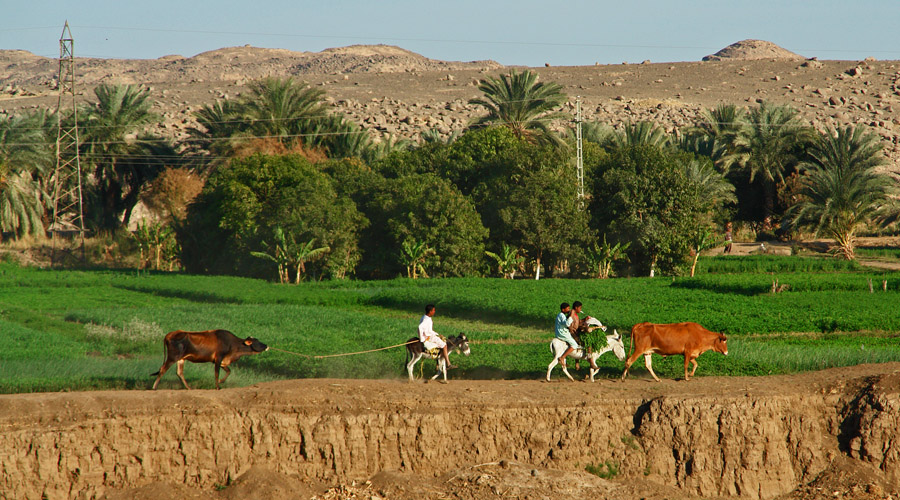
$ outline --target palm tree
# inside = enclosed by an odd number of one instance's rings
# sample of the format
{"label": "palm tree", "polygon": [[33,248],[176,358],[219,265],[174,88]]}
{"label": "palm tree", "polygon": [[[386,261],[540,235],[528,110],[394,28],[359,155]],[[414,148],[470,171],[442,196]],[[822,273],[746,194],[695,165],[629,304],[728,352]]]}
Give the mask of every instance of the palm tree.
{"label": "palm tree", "polygon": [[209,151],[214,156],[221,156],[229,154],[236,145],[237,137],[240,137],[245,120],[240,118],[240,111],[236,101],[232,100],[221,100],[211,104],[207,104],[193,114],[201,128],[192,127],[187,130],[191,138],[188,143],[191,148]]}
{"label": "palm tree", "polygon": [[612,135],[604,146],[609,150],[619,149],[631,146],[642,145],[648,145],[663,148],[667,147],[671,141],[665,130],[652,122],[645,121],[634,123],[630,123],[626,124],[622,132]]}
{"label": "palm tree", "polygon": [[738,139],[747,124],[747,114],[745,110],[732,104],[720,104],[714,109],[704,109],[701,113],[701,122],[699,126],[689,130],[680,142],[680,148],[686,151],[702,154],[711,158],[718,169],[723,173],[727,172],[730,166],[742,159],[737,147]]}
{"label": "palm tree", "polygon": [[485,254],[496,261],[498,265],[498,272],[502,275],[504,279],[514,279],[515,273],[524,262],[526,257],[518,255],[518,249],[503,243],[501,253],[497,254],[486,250]]}
{"label": "palm tree", "polygon": [[685,168],[685,172],[688,179],[700,189],[701,195],[704,199],[710,200],[714,205],[718,206],[727,203],[736,203],[735,188],[722,174],[716,171],[711,162],[705,159],[699,159],[695,158],[686,163]]}
{"label": "palm tree", "polygon": [[268,77],[250,84],[250,94],[238,100],[225,100],[204,107],[194,114],[202,128],[190,129],[192,143],[216,156],[231,156],[241,149],[246,142],[263,139],[278,141],[287,151],[302,148],[320,149],[332,158],[355,157],[362,158],[373,155],[373,145],[368,133],[357,124],[337,114],[329,114],[323,100],[324,91],[310,87],[305,83],[289,78]]}
{"label": "palm tree", "polygon": [[758,107],[750,110],[746,126],[741,128],[735,142],[737,156],[735,160],[749,172],[751,184],[758,175],[763,183],[764,195],[765,225],[768,226],[775,209],[778,183],[784,180],[783,175],[787,167],[798,160],[798,152],[802,145],[808,143],[814,137],[810,128],[803,126],[800,122],[797,110],[789,106],[776,106],[763,101]]}
{"label": "palm tree", "polygon": [[[92,188],[99,204],[98,210],[99,226],[104,229],[114,230],[128,222],[132,209],[137,202],[141,188],[156,177],[166,162],[172,163],[177,159],[174,150],[164,139],[148,134],[140,134],[141,130],[153,123],[158,117],[150,111],[152,104],[147,90],[137,86],[101,84],[94,91],[98,101],[84,113],[82,143],[83,161],[93,167]],[[118,216],[124,212],[124,217],[121,221]]]}
{"label": "palm tree", "polygon": [[615,129],[608,124],[592,121],[582,122],[582,137],[584,141],[592,142],[604,147],[614,141],[614,137],[616,133]]}
{"label": "palm tree", "polygon": [[822,136],[814,144],[809,153],[811,160],[802,164],[801,201],[787,212],[790,226],[806,226],[814,228],[816,236],[823,233],[835,239],[840,255],[849,260],[855,259],[855,234],[861,226],[878,217],[889,204],[890,179],[886,175],[876,173],[874,169],[885,161],[881,153],[882,146],[878,142],[878,137],[865,131],[863,127],[848,126],[833,133]]}
{"label": "palm tree", "polygon": [[268,77],[250,84],[251,95],[239,103],[237,107],[241,116],[245,121],[246,130],[257,136],[275,136],[287,145],[302,139],[302,135],[307,133],[314,121],[325,116],[324,91],[310,87],[304,82],[297,82],[292,77],[282,78]]}
{"label": "palm tree", "polygon": [[13,232],[17,237],[29,234],[42,234],[44,230],[42,220],[44,214],[43,191],[38,180],[50,172],[51,150],[46,130],[47,114],[38,112],[9,116],[0,116],[0,231]]}
{"label": "palm tree", "polygon": [[439,144],[451,144],[457,140],[461,136],[462,130],[458,129],[452,131],[449,136],[445,136],[436,128],[432,128],[420,133],[420,142],[426,144],[430,143]]}
{"label": "palm tree", "polygon": [[562,141],[547,127],[550,121],[561,118],[562,114],[554,110],[567,100],[561,86],[555,83],[538,83],[538,74],[527,69],[520,73],[514,69],[498,78],[488,77],[479,83],[478,89],[483,93],[483,97],[470,99],[468,103],[485,107],[488,114],[474,121],[471,126],[500,125],[510,128],[517,137],[533,142],[545,142],[560,145]]}

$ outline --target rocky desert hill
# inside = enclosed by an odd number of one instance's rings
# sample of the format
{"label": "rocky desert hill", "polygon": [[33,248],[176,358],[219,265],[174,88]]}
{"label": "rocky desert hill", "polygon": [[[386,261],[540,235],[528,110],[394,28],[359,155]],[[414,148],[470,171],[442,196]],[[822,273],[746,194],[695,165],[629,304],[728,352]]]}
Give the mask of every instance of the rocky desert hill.
{"label": "rocky desert hill", "polygon": [[[240,95],[251,80],[266,76],[292,76],[324,90],[335,109],[372,130],[415,139],[432,127],[445,135],[462,128],[482,111],[466,102],[480,94],[476,87],[478,79],[499,74],[507,69],[493,61],[457,62],[437,61],[394,46],[348,46],[311,53],[243,46],[216,50],[188,58],[172,55],[153,60],[76,59],[79,99],[91,100],[93,86],[102,83],[135,83],[150,88],[163,121],[158,132],[175,139],[185,137],[186,131],[194,122],[192,115],[200,106]],[[707,57],[709,61],[602,65],[534,68],[542,80],[560,83],[570,97],[568,107],[573,113],[576,95],[582,99],[585,118],[619,126],[630,121],[651,120],[671,131],[694,123],[701,109],[724,103],[752,106],[762,100],[791,105],[800,111],[804,119],[820,130],[852,124],[865,124],[882,137],[891,170],[900,171],[900,61],[828,61],[808,60],[768,42],[746,39]],[[13,112],[21,110],[56,106],[57,61],[18,50],[0,50],[0,111]]]}

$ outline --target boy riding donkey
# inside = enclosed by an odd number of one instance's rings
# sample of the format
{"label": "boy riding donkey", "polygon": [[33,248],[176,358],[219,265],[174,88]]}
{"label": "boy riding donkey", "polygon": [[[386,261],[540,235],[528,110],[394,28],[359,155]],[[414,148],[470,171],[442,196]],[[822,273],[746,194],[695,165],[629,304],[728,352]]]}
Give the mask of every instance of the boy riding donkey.
{"label": "boy riding donkey", "polygon": [[448,369],[457,368],[456,366],[450,364],[448,347],[444,339],[433,330],[433,322],[432,318],[435,313],[435,307],[432,303],[425,306],[425,313],[421,319],[418,328],[419,339],[424,345],[426,351],[430,352],[434,349],[440,350],[440,355],[443,357]]}
{"label": "boy riding donkey", "polygon": [[[565,358],[575,350],[580,347],[574,336],[581,325],[581,320],[578,315],[580,314],[583,304],[579,301],[574,301],[571,310],[568,303],[562,303],[560,307],[561,312],[557,315],[555,325],[555,336],[568,344],[568,348],[558,359],[559,363],[566,368]],[[590,361],[592,369],[597,370],[598,369],[592,357],[587,357]],[[590,319],[590,316],[585,316],[585,320]],[[591,349],[588,349],[589,354]]]}

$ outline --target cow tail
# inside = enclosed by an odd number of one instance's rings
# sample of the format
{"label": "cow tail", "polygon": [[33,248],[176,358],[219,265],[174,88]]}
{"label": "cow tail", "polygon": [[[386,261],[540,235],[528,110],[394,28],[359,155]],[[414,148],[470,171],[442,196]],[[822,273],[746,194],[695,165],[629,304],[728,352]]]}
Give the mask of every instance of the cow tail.
{"label": "cow tail", "polygon": [[162,367],[165,363],[166,359],[168,359],[168,349],[165,341],[163,342],[164,346],[164,357],[163,364],[160,369],[150,375],[151,377],[159,375],[160,372]]}
{"label": "cow tail", "polygon": [[633,355],[635,347],[634,344],[634,325],[631,330],[630,337],[631,342],[630,343],[629,354],[629,358]]}

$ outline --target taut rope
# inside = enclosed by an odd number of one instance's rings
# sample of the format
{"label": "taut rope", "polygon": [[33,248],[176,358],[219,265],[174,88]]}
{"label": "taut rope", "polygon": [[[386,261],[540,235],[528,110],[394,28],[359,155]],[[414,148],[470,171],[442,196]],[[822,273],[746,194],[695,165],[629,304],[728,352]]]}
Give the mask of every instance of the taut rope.
{"label": "taut rope", "polygon": [[417,339],[395,345],[362,351],[348,353],[344,353],[325,355],[311,355],[299,353],[271,347],[268,349],[312,359],[319,359],[335,357],[346,356],[361,354],[385,350],[399,347],[418,342],[420,341]]}

